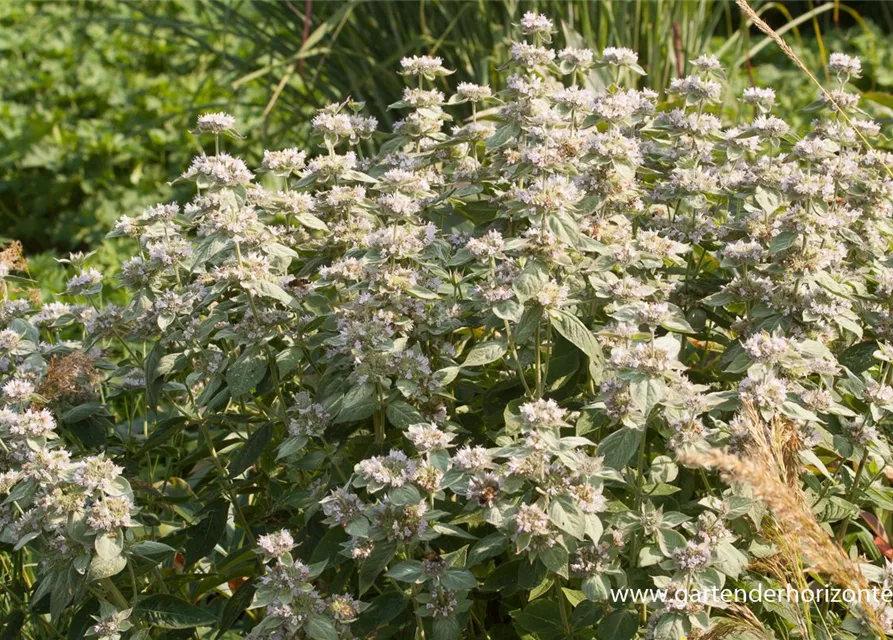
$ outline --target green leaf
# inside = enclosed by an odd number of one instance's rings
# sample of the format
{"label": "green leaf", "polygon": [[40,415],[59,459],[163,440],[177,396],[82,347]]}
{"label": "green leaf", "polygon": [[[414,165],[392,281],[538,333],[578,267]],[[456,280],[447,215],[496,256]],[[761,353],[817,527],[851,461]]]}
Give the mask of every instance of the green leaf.
{"label": "green leaf", "polygon": [[463,529],[455,525],[447,523],[435,523],[432,527],[433,530],[444,535],[452,536],[470,540],[476,540],[477,538]]}
{"label": "green leaf", "polygon": [[551,634],[557,634],[562,632],[560,621],[561,617],[559,604],[553,600],[539,599],[530,604],[514,617],[515,624],[523,630],[547,637]]}
{"label": "green leaf", "polygon": [[661,402],[666,392],[666,385],[662,379],[650,376],[648,376],[644,379],[631,381],[629,385],[630,391],[630,396],[633,403],[645,416],[649,415],[653,407]]}
{"label": "green leaf", "polygon": [[647,567],[659,564],[665,560],[665,556],[656,547],[650,546],[644,546],[639,553],[639,567]]}
{"label": "green leaf", "polygon": [[583,515],[584,529],[585,535],[589,537],[593,542],[598,542],[600,539],[603,532],[603,526],[601,521],[597,514],[593,513],[587,513]]}
{"label": "green leaf", "polygon": [[290,347],[280,352],[276,357],[278,373],[280,379],[284,378],[290,373],[295,370],[304,357],[302,350],[297,347]]}
{"label": "green leaf", "polygon": [[125,557],[121,555],[111,559],[105,559],[97,555],[93,557],[89,565],[88,576],[90,580],[99,580],[103,578],[108,578],[118,574],[125,568],[127,561]]}
{"label": "green leaf", "polygon": [[657,532],[657,540],[662,553],[667,557],[672,557],[674,550],[686,547],[686,541],[683,535],[671,529],[660,527]]}
{"label": "green leaf", "polygon": [[388,403],[386,411],[386,415],[391,424],[400,429],[406,429],[410,426],[425,422],[424,418],[415,407],[401,400],[393,400]]}
{"label": "green leaf", "polygon": [[581,602],[585,601],[586,597],[582,591],[562,587],[562,592],[572,607],[578,606]]}
{"label": "green leaf", "polygon": [[94,546],[97,556],[105,560],[113,560],[122,554],[123,550],[123,536],[119,534],[117,535],[112,535],[108,533],[100,533],[96,538],[94,542]]}
{"label": "green leaf", "polygon": [[329,230],[326,224],[321,220],[315,216],[309,213],[302,212],[294,215],[294,218],[302,225],[312,230],[327,231]]}
{"label": "green leaf", "polygon": [[236,361],[230,365],[226,372],[226,381],[231,394],[235,398],[247,394],[259,384],[266,374],[267,366],[267,359],[259,348],[251,347],[244,351]]}
{"label": "green leaf", "polygon": [[654,630],[654,640],[675,640],[686,637],[689,630],[687,627],[685,618],[681,615],[672,613],[662,616]]}
{"label": "green leaf", "polygon": [[155,594],[140,599],[135,608],[134,614],[155,626],[164,629],[185,629],[200,626],[209,626],[216,623],[216,616],[205,609],[195,606],[184,600],[169,594]]}
{"label": "green leaf", "polygon": [[597,575],[592,575],[585,578],[582,583],[582,590],[588,600],[598,602],[607,600],[610,594],[608,581],[606,577]]}
{"label": "green leaf", "polygon": [[218,624],[216,638],[219,638],[231,628],[242,614],[251,604],[257,588],[253,579],[244,582],[227,601]]}
{"label": "green leaf", "polygon": [[551,521],[558,528],[570,534],[579,540],[583,540],[585,531],[583,517],[572,501],[562,496],[555,496],[550,503],[548,507],[548,514]]}
{"label": "green leaf", "polygon": [[512,322],[519,322],[523,314],[523,305],[514,299],[498,301],[492,307],[493,314],[498,318]]}
{"label": "green leaf", "polygon": [[397,543],[392,541],[376,543],[370,555],[364,560],[359,572],[359,591],[360,595],[366,592],[372,585],[378,576],[396,554],[397,547]]}
{"label": "green leaf", "polygon": [[878,350],[878,345],[876,341],[867,341],[855,344],[849,347],[842,352],[838,358],[839,363],[844,366],[856,375],[859,375],[869,369],[877,363],[874,354]]}
{"label": "green leaf", "polygon": [[170,557],[175,553],[175,549],[166,544],[150,540],[145,540],[133,545],[129,550],[131,554],[139,556],[143,558],[159,562]]}
{"label": "green leaf", "polygon": [[240,475],[250,467],[260,456],[267,447],[273,435],[273,423],[267,423],[259,429],[254,432],[240,450],[228,467],[230,479]]}
{"label": "green leaf", "polygon": [[[537,263],[530,263],[524,269],[514,280],[512,284],[515,293],[519,301],[523,303],[536,296],[548,280],[548,274],[544,268]],[[523,342],[517,336],[516,337],[517,342]]]}
{"label": "green leaf", "polygon": [[733,578],[737,578],[740,574],[748,566],[749,560],[747,556],[727,541],[721,541],[716,548],[716,556],[715,567],[727,575]]}
{"label": "green leaf", "polygon": [[622,610],[618,610],[608,615],[600,621],[597,628],[599,640],[630,640],[636,635],[638,628],[638,616],[633,612]]}
{"label": "green leaf", "polygon": [[419,490],[413,485],[407,483],[402,486],[393,488],[388,491],[388,497],[392,503],[399,506],[412,505],[418,504],[421,500],[421,496]]}
{"label": "green leaf", "polygon": [[478,565],[484,560],[500,555],[508,546],[510,541],[509,537],[501,533],[493,533],[481,539],[472,546],[468,554],[466,566],[470,568]]}
{"label": "green leaf", "polygon": [[[593,627],[603,616],[602,606],[593,602],[587,600],[579,604],[571,614],[570,621],[572,628],[576,630],[581,630],[589,627]],[[592,631],[583,637],[593,638]]]}
{"label": "green leaf", "polygon": [[683,333],[696,333],[686,318],[682,309],[674,305],[670,305],[671,314],[669,318],[661,323],[662,327],[668,330]]}
{"label": "green leaf", "polygon": [[511,124],[505,124],[495,131],[486,141],[486,145],[487,149],[495,149],[505,145],[520,134],[520,125],[509,123]]}
{"label": "green leaf", "polygon": [[566,576],[568,571],[568,566],[569,555],[566,549],[559,544],[555,544],[551,547],[546,548],[539,552],[539,557],[548,569],[562,576]]}
{"label": "green leaf", "polygon": [[257,293],[258,295],[276,300],[290,307],[298,307],[297,303],[294,297],[288,293],[278,285],[272,282],[264,280],[257,280],[248,282],[243,285],[245,288]]}
{"label": "green leaf", "polygon": [[407,293],[424,300],[437,300],[441,297],[436,293],[430,290],[420,286],[411,286],[406,289]]}
{"label": "green leaf", "polygon": [[104,405],[94,402],[88,402],[77,406],[64,413],[61,419],[65,424],[75,424],[94,416],[103,416],[107,417],[111,416]]}
{"label": "green leaf", "polygon": [[188,567],[212,552],[225,531],[229,506],[227,500],[219,499],[210,505],[208,515],[199,522],[188,529],[188,537],[184,546],[186,567]]}
{"label": "green leaf", "polygon": [[871,101],[881,105],[889,109],[893,109],[893,94],[883,92],[871,91],[861,93],[862,99]]}
{"label": "green leaf", "polygon": [[[488,575],[481,590],[486,591],[493,591],[516,590],[518,586],[518,581],[519,571],[522,566],[522,559],[515,559],[498,565],[489,576]],[[530,564],[525,560],[523,564]]]}
{"label": "green leaf", "polygon": [[795,244],[799,237],[799,233],[792,231],[783,231],[773,238],[770,244],[770,255],[773,255],[789,248]]}
{"label": "green leaf", "polygon": [[326,617],[319,614],[310,614],[303,628],[304,628],[309,636],[315,640],[338,640],[339,636],[332,622]]}
{"label": "green leaf", "polygon": [[447,573],[441,578],[441,582],[444,587],[453,590],[471,590],[477,587],[477,580],[472,572],[462,569],[448,569]]}
{"label": "green leaf", "polygon": [[605,465],[618,470],[624,468],[637,452],[644,434],[640,430],[627,427],[623,427],[605,437],[598,445],[597,452],[599,456],[603,456]]}
{"label": "green leaf", "polygon": [[[67,640],[82,640],[90,629],[95,625],[96,621],[92,616],[100,616],[99,603],[94,599],[90,598],[86,598],[84,603],[72,617],[70,621],[67,636]],[[9,619],[14,617],[16,612],[14,611],[5,622],[7,626],[0,635],[0,640],[16,640],[22,636],[18,635],[18,630],[12,635],[8,634]]]}
{"label": "green leaf", "polygon": [[603,360],[603,354],[600,346],[591,332],[577,317],[563,310],[552,310],[549,315],[552,326],[560,335],[580,349],[592,362],[601,364]]}
{"label": "green leaf", "polygon": [[413,582],[423,581],[424,577],[424,573],[422,563],[417,560],[406,560],[399,563],[387,571],[386,576],[400,581]]}
{"label": "green leaf", "polygon": [[[53,582],[50,597],[50,612],[52,621],[57,621],[71,602],[75,594],[75,586],[73,578],[76,574],[71,566],[55,573],[55,578]],[[101,560],[103,562],[119,562],[121,558],[117,557],[109,561]]]}
{"label": "green leaf", "polygon": [[303,450],[308,442],[308,438],[305,436],[294,436],[284,440],[277,450],[277,460],[295,455]]}
{"label": "green leaf", "polygon": [[655,458],[652,462],[649,472],[649,478],[652,483],[669,483],[676,479],[678,475],[678,467],[670,457],[661,455]]}
{"label": "green leaf", "polygon": [[455,366],[449,366],[451,367],[446,367],[435,372],[433,379],[436,385],[440,387],[443,387],[449,384],[455,380],[462,368]]}
{"label": "green leaf", "polygon": [[457,617],[453,616],[448,618],[441,618],[435,619],[432,623],[432,640],[454,640],[459,637],[460,627]]}
{"label": "green leaf", "polygon": [[345,395],[342,401],[340,410],[334,421],[336,424],[357,421],[365,419],[371,416],[380,406],[376,396],[375,386],[369,382],[364,384],[353,386]]}
{"label": "green leaf", "polygon": [[157,410],[159,398],[163,387],[163,379],[158,373],[158,369],[160,361],[163,356],[163,347],[160,341],[153,347],[145,361],[144,365],[146,385],[146,398],[149,409],[153,411]]}
{"label": "green leaf", "polygon": [[194,271],[196,267],[208,261],[228,248],[233,243],[230,239],[222,236],[221,234],[213,234],[202,239],[196,243],[192,256],[193,261],[189,271]]}
{"label": "green leaf", "polygon": [[362,613],[358,621],[351,625],[351,631],[358,639],[367,637],[376,629],[382,627],[402,613],[409,603],[401,591],[391,591],[383,594],[373,599],[368,609]]}
{"label": "green leaf", "polygon": [[470,350],[461,366],[465,367],[478,366],[490,363],[500,359],[505,354],[507,349],[506,344],[502,341],[492,341],[479,344]]}

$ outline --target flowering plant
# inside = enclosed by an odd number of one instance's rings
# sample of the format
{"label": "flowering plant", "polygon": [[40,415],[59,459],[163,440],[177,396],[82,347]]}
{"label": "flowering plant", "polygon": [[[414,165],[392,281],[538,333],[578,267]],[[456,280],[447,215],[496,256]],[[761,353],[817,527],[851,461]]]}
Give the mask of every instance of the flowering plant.
{"label": "flowering plant", "polygon": [[893,507],[889,439],[893,401],[891,156],[873,149],[880,127],[863,116],[846,82],[859,74],[859,60],[837,53],[830,60],[839,86],[819,95],[813,127],[800,136],[772,111],[772,90],[747,90],[754,120],[727,128],[713,112],[722,95],[723,71],[712,56],[695,59],[693,75],[673,82],[666,105],[655,92],[623,89],[624,80],[643,72],[629,49],[551,49],[552,21],[532,13],[523,16],[504,93],[463,81],[450,99],[442,60],[422,55],[401,61],[409,86],[394,107],[407,113],[387,136],[350,100],[324,109],[313,120],[321,148],[270,150],[256,169],[221,150],[222,136],[240,137],[227,114],[203,115],[195,133],[213,138],[215,154],[198,156],[178,180],[195,183],[195,198],[122,217],[111,235],[135,238],[138,249],[118,277],[131,296],[125,308],[102,304],[102,275],[76,255],[66,301],[37,305],[15,294],[22,262],[14,247],[3,253],[1,473],[6,629],[39,638],[67,628],[68,637],[314,639],[412,636],[432,640],[463,638],[877,638],[892,632],[893,612],[884,602],[756,604],[670,597],[633,602],[616,596],[621,588],[657,588],[670,595],[732,587],[891,587],[893,551],[885,534]]}

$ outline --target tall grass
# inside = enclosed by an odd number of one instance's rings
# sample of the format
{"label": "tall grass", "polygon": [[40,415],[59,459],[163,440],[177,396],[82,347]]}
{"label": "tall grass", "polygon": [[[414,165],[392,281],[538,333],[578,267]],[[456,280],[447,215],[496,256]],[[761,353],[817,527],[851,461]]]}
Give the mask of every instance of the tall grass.
{"label": "tall grass", "polygon": [[[235,93],[261,86],[269,97],[246,128],[256,140],[276,138],[284,123],[292,135],[302,133],[313,109],[348,96],[367,103],[367,109],[387,127],[395,117],[386,107],[404,86],[393,72],[401,57],[422,52],[443,57],[447,67],[458,70],[455,78],[478,78],[498,90],[505,80],[495,61],[507,58],[508,35],[525,11],[534,10],[547,14],[561,27],[565,42],[599,50],[606,46],[626,46],[638,51],[650,88],[661,89],[686,72],[690,60],[706,52],[719,54],[729,70],[733,87],[751,84],[750,61],[771,43],[771,39],[752,31],[747,21],[741,20],[733,0],[603,0],[596,2],[493,0],[352,0],[334,1],[308,0],[225,0],[204,5],[204,23],[158,20],[154,3],[140,5],[146,20],[176,31],[226,62],[231,72],[226,77]],[[817,43],[822,64],[826,59],[821,33],[843,14],[870,33],[859,13],[841,2],[805,6],[807,10],[795,15],[793,6],[780,2],[753,2],[756,13],[770,20],[779,33],[792,35],[798,52]],[[815,39],[804,43],[807,34]],[[292,116],[283,121],[283,112]]]}
{"label": "tall grass", "polygon": [[422,51],[443,57],[447,66],[458,70],[459,77],[477,77],[499,89],[503,80],[494,61],[505,59],[509,33],[525,11],[536,9],[556,19],[569,41],[597,49],[612,45],[629,47],[638,51],[643,65],[649,73],[649,85],[659,90],[683,72],[688,60],[707,51],[716,32],[732,32],[734,7],[729,2],[712,0],[610,0],[581,3],[556,1],[534,2],[471,0],[466,1],[432,0],[389,2],[358,0],[347,2],[252,2],[214,4],[215,9],[237,38],[253,42],[257,53],[241,64],[244,74],[235,84],[262,79],[275,91],[276,100],[288,105],[310,99],[334,100],[347,93],[366,102],[386,123],[389,119],[386,109],[391,97],[403,90],[399,79],[385,71],[396,68],[401,57]]}

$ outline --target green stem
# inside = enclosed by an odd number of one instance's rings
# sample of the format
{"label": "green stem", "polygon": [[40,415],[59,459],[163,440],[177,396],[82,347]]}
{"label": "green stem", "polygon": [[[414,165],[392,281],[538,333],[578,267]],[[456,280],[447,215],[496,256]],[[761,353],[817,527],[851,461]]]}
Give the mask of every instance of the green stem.
{"label": "green stem", "polygon": [[508,320],[504,320],[504,326],[506,331],[508,346],[516,363],[519,377],[522,384],[528,397],[534,397],[534,395],[528,384],[524,373],[522,364],[519,357],[517,349]]}
{"label": "green stem", "polygon": [[541,321],[538,321],[535,332],[535,361],[536,383],[536,398],[542,398],[543,394],[543,385],[541,345]]}
{"label": "green stem", "polygon": [[118,589],[110,578],[104,578],[99,581],[102,586],[104,591],[116,606],[122,609],[126,609],[130,607],[130,605],[127,600]]}
{"label": "green stem", "polygon": [[554,583],[554,589],[559,607],[562,624],[569,638],[572,635],[570,626],[566,599],[562,590],[560,577],[556,576]]}
{"label": "green stem", "polygon": [[[208,429],[204,419],[199,419],[199,426],[211,454],[212,460],[223,483],[228,485],[226,471],[216,451],[210,431]],[[243,513],[237,498],[231,487],[227,486],[226,490],[229,498],[233,506],[235,514],[237,520],[244,530],[246,536],[250,541],[252,545],[256,544],[255,538]]]}
{"label": "green stem", "polygon": [[[847,494],[846,499],[849,503],[851,501],[857,491],[869,457],[869,451],[866,446],[864,455],[860,461],[852,484]],[[850,520],[846,519],[843,523],[841,528],[836,537],[838,543],[842,543],[849,527]]]}

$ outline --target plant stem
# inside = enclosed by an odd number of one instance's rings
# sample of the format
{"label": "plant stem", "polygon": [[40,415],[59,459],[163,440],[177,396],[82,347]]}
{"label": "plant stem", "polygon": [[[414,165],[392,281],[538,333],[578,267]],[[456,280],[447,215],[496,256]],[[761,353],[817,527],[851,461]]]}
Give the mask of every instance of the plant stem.
{"label": "plant stem", "polygon": [[527,395],[530,397],[534,397],[534,395],[528,384],[524,373],[522,364],[519,357],[517,349],[508,320],[504,320],[504,325],[506,332],[508,345],[517,366],[518,375]]}
{"label": "plant stem", "polygon": [[99,581],[102,586],[104,591],[114,603],[117,606],[122,609],[126,609],[130,607],[130,605],[126,599],[110,578],[104,578]]}

